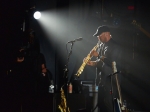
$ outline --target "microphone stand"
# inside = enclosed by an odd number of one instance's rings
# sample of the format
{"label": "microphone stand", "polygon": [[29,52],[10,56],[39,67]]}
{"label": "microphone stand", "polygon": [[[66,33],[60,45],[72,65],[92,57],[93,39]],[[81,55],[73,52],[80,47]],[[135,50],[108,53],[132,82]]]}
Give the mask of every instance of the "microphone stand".
{"label": "microphone stand", "polygon": [[68,102],[68,87],[69,83],[68,76],[68,70],[69,72],[68,67],[70,56],[72,53],[72,51],[73,45],[75,41],[73,41],[69,43],[71,43],[70,51],[67,57],[67,64],[65,65],[66,67],[64,72],[65,82],[64,80],[65,84],[63,85],[66,85],[66,103],[67,105],[66,110],[67,108],[66,112],[68,112],[68,105],[67,100]]}
{"label": "microphone stand", "polygon": [[121,71],[116,72],[111,74],[110,73],[108,77],[110,77],[111,86],[110,93],[112,97],[113,110],[113,112],[115,111],[114,96],[113,93],[113,89],[112,76],[116,75],[117,73],[121,73]]}
{"label": "microphone stand", "polygon": [[114,105],[114,101],[113,90],[113,89],[112,76],[116,74],[118,72],[111,74],[109,74],[111,85],[110,93],[112,97],[112,102],[113,108],[113,112],[115,111]]}
{"label": "microphone stand", "polygon": [[[96,66],[96,74],[95,74],[96,76],[95,76],[95,82],[94,82],[94,85],[96,88],[97,84],[96,83],[97,83],[97,78],[98,78],[98,71],[97,71],[97,66]],[[96,110],[96,108],[98,108],[98,101],[97,101],[97,104],[95,105],[95,107],[93,107],[93,109],[91,110],[91,112],[94,112]],[[98,85],[98,89],[99,89],[99,85]],[[93,98],[93,100],[96,100]],[[100,91],[98,90],[97,92]],[[97,100],[99,100],[97,99]],[[101,79],[100,79],[101,80]],[[97,93],[98,94],[98,93]]]}

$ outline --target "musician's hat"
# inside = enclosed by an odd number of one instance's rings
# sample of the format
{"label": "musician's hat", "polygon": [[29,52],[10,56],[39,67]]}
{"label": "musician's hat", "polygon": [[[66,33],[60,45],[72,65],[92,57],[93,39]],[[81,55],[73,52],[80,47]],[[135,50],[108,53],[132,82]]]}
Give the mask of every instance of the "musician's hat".
{"label": "musician's hat", "polygon": [[107,26],[103,25],[98,27],[96,33],[92,36],[96,36],[96,37],[100,35],[101,33],[106,32],[110,32],[110,30]]}

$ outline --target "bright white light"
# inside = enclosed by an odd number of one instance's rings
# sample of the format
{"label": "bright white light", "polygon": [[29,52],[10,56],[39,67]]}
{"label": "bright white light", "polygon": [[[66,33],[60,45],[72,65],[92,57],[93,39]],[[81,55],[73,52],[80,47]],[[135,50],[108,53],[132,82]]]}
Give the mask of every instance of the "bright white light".
{"label": "bright white light", "polygon": [[41,13],[38,11],[37,10],[34,14],[34,18],[37,19],[39,19],[41,17]]}
{"label": "bright white light", "polygon": [[52,85],[48,86],[52,89],[54,88],[54,85]]}

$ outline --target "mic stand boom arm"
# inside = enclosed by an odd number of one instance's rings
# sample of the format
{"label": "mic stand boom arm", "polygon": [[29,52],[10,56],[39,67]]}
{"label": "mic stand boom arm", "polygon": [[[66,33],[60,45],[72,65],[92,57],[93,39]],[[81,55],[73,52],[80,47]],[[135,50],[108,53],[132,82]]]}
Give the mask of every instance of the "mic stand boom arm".
{"label": "mic stand boom arm", "polygon": [[65,88],[66,86],[65,90],[66,89],[65,93],[66,91],[66,104],[67,108],[66,106],[66,112],[68,112],[68,103],[67,105],[68,101],[67,103],[68,99],[68,87],[69,83],[68,76],[68,70],[69,72],[68,67],[70,56],[72,54],[72,50],[74,42],[73,44],[73,42],[75,41],[71,42],[70,52],[68,53],[67,60],[67,64],[65,65],[66,67],[64,73],[65,82],[64,80],[65,85],[64,83],[65,86],[66,84]]}

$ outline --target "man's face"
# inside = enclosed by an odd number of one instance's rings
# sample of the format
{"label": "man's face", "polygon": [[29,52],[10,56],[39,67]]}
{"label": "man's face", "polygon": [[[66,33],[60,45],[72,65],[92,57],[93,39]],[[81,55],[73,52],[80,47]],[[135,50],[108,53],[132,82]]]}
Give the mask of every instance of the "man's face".
{"label": "man's face", "polygon": [[104,32],[98,36],[98,40],[99,40],[104,43],[108,42],[109,41],[111,37],[110,32]]}

